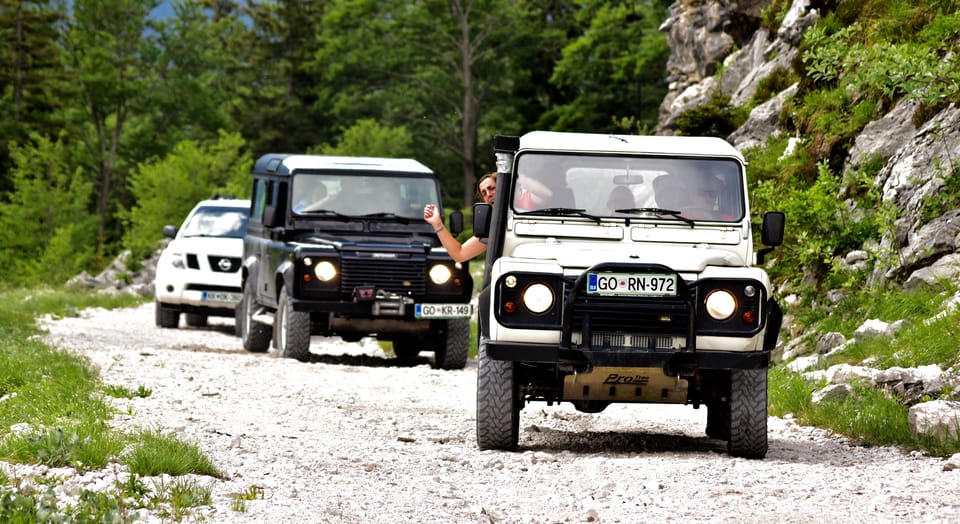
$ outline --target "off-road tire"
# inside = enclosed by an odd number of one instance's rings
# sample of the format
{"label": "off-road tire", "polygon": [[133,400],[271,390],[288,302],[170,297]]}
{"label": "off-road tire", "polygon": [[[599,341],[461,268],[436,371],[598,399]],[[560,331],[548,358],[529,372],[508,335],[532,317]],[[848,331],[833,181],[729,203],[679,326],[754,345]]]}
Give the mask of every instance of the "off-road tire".
{"label": "off-road tire", "polygon": [[248,351],[261,353],[268,351],[271,341],[272,330],[270,326],[254,321],[252,317],[257,307],[254,298],[254,284],[252,279],[248,279],[244,285],[243,295],[240,304],[237,306],[241,308],[241,336],[244,348]]}
{"label": "off-road tire", "polygon": [[242,316],[244,311],[241,304],[237,304],[234,311],[234,335],[238,337],[242,337],[243,321]]}
{"label": "off-road tire", "polygon": [[494,449],[499,450],[516,450],[519,439],[519,414],[520,408],[514,366],[514,362],[493,360],[487,356],[485,339],[481,337],[478,350],[477,395],[477,429],[476,436],[478,448],[482,450]]}
{"label": "off-road tire", "polygon": [[435,357],[433,367],[447,370],[464,369],[468,356],[470,337],[470,319],[451,319],[445,321],[445,326],[441,333],[433,341]]}
{"label": "off-road tire", "polygon": [[194,313],[185,313],[185,322],[187,326],[194,327],[206,327],[208,324],[208,319],[207,315]]}
{"label": "off-road tire", "polygon": [[158,301],[155,304],[155,323],[157,327],[164,328],[178,328],[180,316],[180,311],[176,309],[164,306]]}
{"label": "off-road tire", "polygon": [[751,459],[760,459],[765,457],[768,447],[767,422],[767,369],[731,370],[730,395],[730,434],[728,442],[728,453],[733,456]]}
{"label": "off-road tire", "polygon": [[416,337],[410,336],[396,337],[392,342],[393,351],[397,359],[405,363],[415,361],[424,347],[423,341]]}
{"label": "off-road tire", "polygon": [[275,320],[275,343],[277,356],[305,361],[309,360],[310,350],[311,326],[309,313],[294,311],[292,302],[286,289],[282,289],[280,295]]}

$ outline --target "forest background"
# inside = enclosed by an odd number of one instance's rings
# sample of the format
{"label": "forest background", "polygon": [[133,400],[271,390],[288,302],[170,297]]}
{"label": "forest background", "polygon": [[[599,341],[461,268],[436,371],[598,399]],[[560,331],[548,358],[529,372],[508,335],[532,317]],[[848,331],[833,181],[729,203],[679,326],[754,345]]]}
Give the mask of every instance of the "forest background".
{"label": "forest background", "polygon": [[659,104],[666,92],[667,40],[657,27],[667,18],[669,2],[457,0],[180,1],[134,0],[0,0],[0,114],[0,283],[7,285],[59,284],[83,270],[97,272],[122,251],[131,250],[136,261],[158,248],[163,224],[178,224],[196,201],[220,192],[247,197],[253,160],[267,152],[336,154],[417,158],[440,174],[447,208],[472,204],[476,176],[494,168],[490,142],[495,134],[517,134],[534,129],[638,133],[655,131]]}

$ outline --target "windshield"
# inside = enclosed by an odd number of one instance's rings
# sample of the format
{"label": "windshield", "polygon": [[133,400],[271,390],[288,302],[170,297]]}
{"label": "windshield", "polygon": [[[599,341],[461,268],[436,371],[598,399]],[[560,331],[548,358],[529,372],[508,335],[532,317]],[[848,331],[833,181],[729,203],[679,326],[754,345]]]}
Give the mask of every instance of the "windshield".
{"label": "windshield", "polygon": [[183,227],[182,237],[214,237],[241,238],[245,235],[249,211],[245,209],[241,209],[234,207],[200,207]]}
{"label": "windshield", "polygon": [[292,209],[295,214],[306,216],[395,216],[413,219],[422,217],[423,209],[426,204],[439,204],[437,185],[433,177],[390,174],[301,174],[294,175],[292,183]]}
{"label": "windshield", "polygon": [[516,164],[517,180],[512,202],[514,211],[539,213],[543,210],[576,209],[595,217],[669,216],[695,220],[738,221],[744,216],[744,195],[740,163],[732,159],[724,159],[568,155],[525,153],[517,157]]}

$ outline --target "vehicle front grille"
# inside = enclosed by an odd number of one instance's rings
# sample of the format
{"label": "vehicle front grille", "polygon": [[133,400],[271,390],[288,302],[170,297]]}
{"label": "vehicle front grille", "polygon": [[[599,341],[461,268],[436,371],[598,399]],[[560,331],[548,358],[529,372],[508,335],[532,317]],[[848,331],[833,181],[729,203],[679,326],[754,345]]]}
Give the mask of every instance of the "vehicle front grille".
{"label": "vehicle front grille", "polygon": [[209,256],[207,257],[209,266],[213,272],[224,273],[235,273],[240,269],[241,259],[238,257]]}
{"label": "vehicle front grille", "polygon": [[690,326],[690,310],[684,300],[678,297],[607,297],[589,296],[582,292],[571,303],[570,328],[575,335],[571,342],[583,344],[584,334],[589,334],[590,348],[597,349],[647,351],[661,351],[685,345],[685,338]]}
{"label": "vehicle front grille", "polygon": [[401,294],[421,294],[425,292],[426,285],[425,277],[426,260],[425,256],[407,255],[395,258],[377,258],[372,253],[344,253],[342,260],[342,267],[341,292],[350,293],[358,287],[373,287],[377,290]]}

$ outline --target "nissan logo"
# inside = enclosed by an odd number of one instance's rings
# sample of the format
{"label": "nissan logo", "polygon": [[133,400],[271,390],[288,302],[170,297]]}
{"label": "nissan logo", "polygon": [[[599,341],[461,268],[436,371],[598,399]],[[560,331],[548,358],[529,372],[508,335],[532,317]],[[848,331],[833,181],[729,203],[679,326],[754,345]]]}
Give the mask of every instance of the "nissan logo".
{"label": "nissan logo", "polygon": [[220,270],[224,272],[230,271],[232,264],[229,258],[220,258],[217,264]]}

